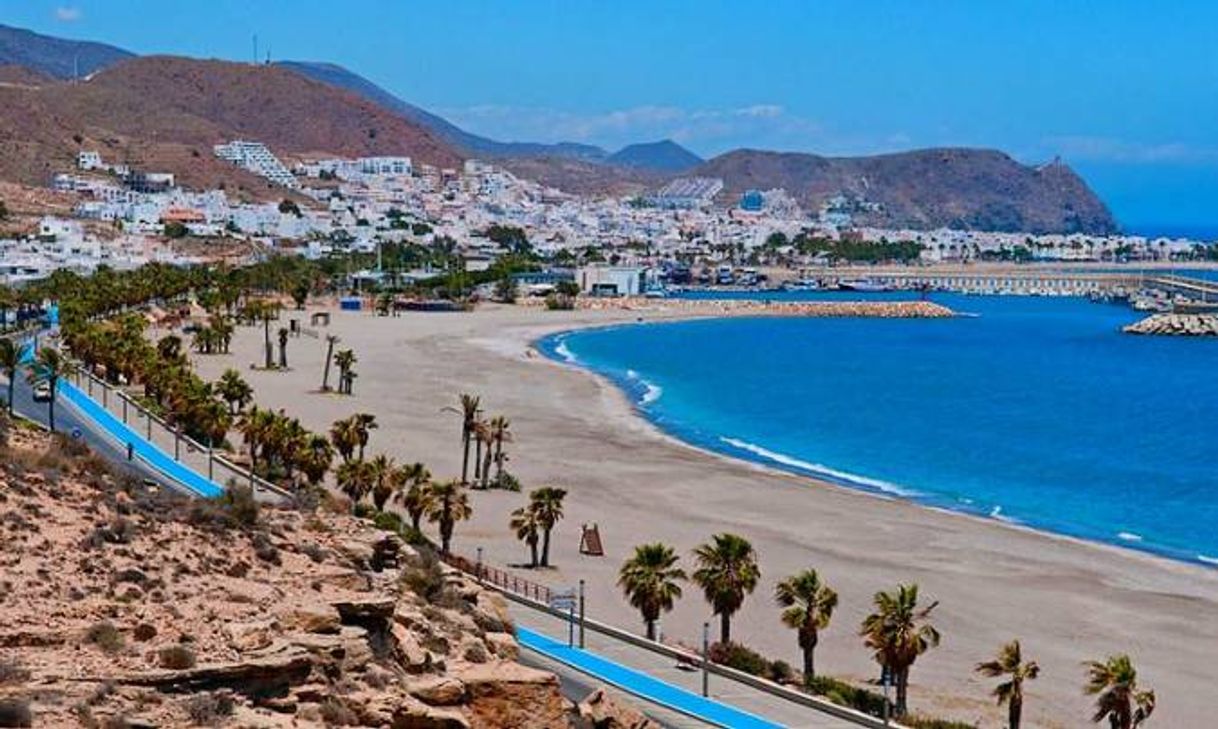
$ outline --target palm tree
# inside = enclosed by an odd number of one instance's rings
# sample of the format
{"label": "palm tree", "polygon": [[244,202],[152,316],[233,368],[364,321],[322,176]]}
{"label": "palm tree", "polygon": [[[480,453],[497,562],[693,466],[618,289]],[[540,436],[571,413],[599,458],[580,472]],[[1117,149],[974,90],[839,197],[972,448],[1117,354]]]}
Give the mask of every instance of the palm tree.
{"label": "palm tree", "polygon": [[333,359],[334,347],[339,340],[338,336],[330,334],[326,336],[327,348],[327,352],[324,365],[323,374],[323,382],[321,388],[321,392],[330,392],[328,381],[331,363]]}
{"label": "palm tree", "polygon": [[807,569],[789,577],[777,585],[775,591],[775,600],[779,606],[785,608],[782,614],[782,623],[798,632],[798,643],[803,655],[803,670],[805,682],[815,677],[814,652],[818,643],[819,631],[827,628],[838,601],[837,593],[822,582],[816,570]]}
{"label": "palm tree", "polygon": [[333,462],[334,454],[334,449],[327,438],[316,434],[312,434],[303,440],[300,450],[297,454],[300,468],[311,485],[315,486],[321,483]]}
{"label": "palm tree", "polygon": [[730,623],[732,615],[740,608],[745,597],[754,590],[760,577],[755,551],[749,541],[735,534],[723,533],[712,536],[712,542],[698,547],[694,553],[698,568],[692,575],[693,581],[702,587],[706,600],[712,605],[713,613],[720,616],[720,643],[730,643]]}
{"label": "palm tree", "polygon": [[462,416],[462,444],[463,452],[462,475],[462,482],[469,483],[468,472],[471,440],[480,410],[480,397],[469,394],[461,394],[459,398],[460,408],[446,407],[442,410],[457,413]]}
{"label": "palm tree", "polygon": [[394,499],[401,502],[411,520],[411,526],[417,532],[420,528],[420,522],[427,506],[427,486],[430,481],[431,475],[422,463],[414,463],[399,469],[399,477],[405,486],[404,490],[399,490],[395,495]]}
{"label": "palm tree", "polygon": [[682,592],[679,582],[686,579],[686,573],[676,565],[680,558],[672,548],[661,543],[655,543],[636,546],[633,556],[624,563],[620,569],[617,583],[633,607],[639,610],[646,627],[646,635],[649,640],[656,640],[656,623],[662,613],[671,610],[676,599],[681,598]]}
{"label": "palm tree", "polygon": [[991,678],[997,678],[1009,676],[1009,680],[999,684],[993,691],[999,705],[1008,704],[1008,729],[1020,729],[1024,694],[1023,687],[1025,681],[1037,679],[1039,672],[1039,665],[1034,661],[1023,661],[1020,641],[1014,640],[1001,646],[996,660],[979,663],[975,670],[984,676]]}
{"label": "palm tree", "polygon": [[874,597],[875,612],[864,618],[860,632],[867,647],[872,649],[875,660],[895,681],[897,697],[896,714],[902,716],[906,713],[909,671],[919,656],[940,643],[940,634],[928,621],[930,614],[937,605],[937,601],[925,608],[918,608],[918,585],[899,585],[895,593],[877,592]]}
{"label": "palm tree", "polygon": [[329,432],[330,439],[334,447],[344,462],[352,460],[356,449],[359,445],[359,436],[356,421],[350,417],[333,422]]}
{"label": "palm tree", "polygon": [[542,487],[531,492],[529,508],[536,512],[539,527],[543,533],[540,566],[549,567],[549,559],[552,529],[563,516],[563,501],[567,493],[565,489],[553,487]]}
{"label": "palm tree", "polygon": [[253,395],[252,387],[242,378],[236,369],[227,369],[217,383],[216,392],[229,406],[231,415],[236,415],[247,405],[252,401]]}
{"label": "palm tree", "polygon": [[429,520],[438,523],[441,542],[441,554],[449,554],[455,523],[467,519],[473,514],[464,485],[455,479],[430,484],[427,491],[427,515]]}
{"label": "palm tree", "polygon": [[289,336],[289,332],[287,328],[281,327],[277,331],[279,360],[279,368],[286,369],[288,365],[287,363],[286,348]]}
{"label": "palm tree", "polygon": [[489,452],[489,427],[487,421],[479,419],[474,422],[472,435],[474,440],[475,447],[474,466],[474,481],[481,481],[482,475],[483,448],[485,443]]}
{"label": "palm tree", "polygon": [[8,338],[2,338],[0,342],[0,369],[7,379],[7,410],[10,417],[14,414],[14,395],[16,378],[22,362],[24,346],[19,344]]}
{"label": "palm tree", "polygon": [[336,482],[340,490],[351,499],[353,508],[367,495],[374,485],[375,474],[370,464],[362,460],[351,460],[340,464],[335,474]]}
{"label": "palm tree", "polygon": [[374,506],[378,511],[382,511],[399,484],[397,475],[398,471],[394,460],[382,454],[375,457],[370,463],[373,481],[372,494]]}
{"label": "palm tree", "polygon": [[73,367],[71,363],[59,350],[44,346],[38,353],[30,378],[34,382],[46,382],[50,390],[50,397],[48,401],[48,424],[51,432],[55,432],[55,408],[59,380],[73,372]]}
{"label": "palm tree", "polygon": [[367,413],[358,413],[352,416],[353,425],[358,444],[360,460],[364,458],[365,449],[369,440],[371,431],[378,428],[375,415]]}
{"label": "palm tree", "polygon": [[[503,450],[504,442],[512,442],[512,435],[510,431],[510,420],[503,416],[496,416],[489,422],[490,438],[494,446],[494,453],[492,458],[488,449],[488,462],[493,461],[496,467],[495,483],[501,487],[504,467],[507,457]],[[488,468],[484,468],[484,487],[486,482]]]}
{"label": "palm tree", "polygon": [[276,417],[273,412],[253,407],[245,413],[238,425],[238,430],[242,433],[243,441],[247,447],[250,460],[250,467],[251,471],[257,472],[259,457],[263,452],[267,441],[276,423]]}
{"label": "palm tree", "polygon": [[1152,714],[1156,706],[1156,698],[1154,690],[1141,690],[1137,683],[1137,672],[1128,655],[1121,654],[1108,657],[1104,662],[1094,661],[1086,663],[1088,678],[1084,693],[1097,696],[1096,710],[1091,721],[1098,723],[1107,718],[1112,729],[1134,729],[1142,725]]}
{"label": "palm tree", "polygon": [[511,514],[510,528],[514,531],[516,537],[527,544],[530,550],[530,568],[536,568],[538,564],[538,543],[541,529],[537,510],[530,505],[517,508]]}
{"label": "palm tree", "polygon": [[354,374],[352,370],[353,365],[358,361],[352,349],[344,349],[334,354],[334,364],[339,370],[339,378],[340,382],[339,389],[340,394],[352,394],[351,384],[353,379]]}

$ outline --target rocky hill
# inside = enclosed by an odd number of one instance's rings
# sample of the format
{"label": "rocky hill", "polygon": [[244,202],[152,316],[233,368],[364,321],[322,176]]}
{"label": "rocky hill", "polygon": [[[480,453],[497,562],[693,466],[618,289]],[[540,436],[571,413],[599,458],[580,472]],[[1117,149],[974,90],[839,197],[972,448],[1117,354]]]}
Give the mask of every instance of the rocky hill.
{"label": "rocky hill", "polygon": [[116,47],[96,42],[78,41],[41,35],[28,30],[0,25],[0,64],[10,64],[22,66],[55,78],[68,79],[78,76],[83,77],[99,69],[125,59],[133,57],[132,53]]}
{"label": "rocky hill", "polygon": [[715,157],[688,174],[723,178],[725,185],[723,199],[730,202],[747,189],[785,188],[807,209],[816,211],[836,197],[846,198],[843,205],[857,222],[878,227],[927,229],[939,227],[1036,233],[1113,233],[1118,228],[1110,212],[1080,177],[1059,161],[1038,168],[1021,164],[1000,151],[948,147],[865,157],[825,157],[808,154],[739,150]]}
{"label": "rocky hill", "polygon": [[665,139],[657,142],[627,145],[605,159],[607,163],[626,167],[653,170],[661,172],[678,173],[695,167],[703,162],[701,158],[672,140]]}
{"label": "rocky hill", "polygon": [[[562,697],[556,676],[516,663],[518,647],[502,599],[368,523],[328,508],[273,509],[239,497],[214,505],[156,492],[115,473],[75,443],[18,430],[0,451],[0,566],[0,726],[172,727],[187,726],[355,726],[445,729],[589,726],[579,709]],[[584,714],[638,715],[627,707],[611,712],[599,692],[583,708]],[[626,726],[611,718],[602,727]]]}
{"label": "rocky hill", "polygon": [[70,168],[78,148],[97,148],[106,159],[177,173],[186,185],[243,187],[265,190],[268,183],[213,158],[211,145],[240,137],[265,142],[274,152],[287,156],[309,153],[342,155],[401,154],[442,167],[459,166],[462,156],[423,127],[352,93],[308,79],[284,68],[173,57],[140,57],[114,65],[81,82],[62,82],[38,87],[0,86],[0,179],[45,185],[54,171]]}

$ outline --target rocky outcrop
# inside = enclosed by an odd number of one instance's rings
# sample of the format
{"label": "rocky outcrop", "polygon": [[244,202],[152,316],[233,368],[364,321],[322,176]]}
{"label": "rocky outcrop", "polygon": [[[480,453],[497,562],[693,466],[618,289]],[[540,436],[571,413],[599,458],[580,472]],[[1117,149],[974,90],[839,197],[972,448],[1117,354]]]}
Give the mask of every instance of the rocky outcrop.
{"label": "rocky outcrop", "polygon": [[255,524],[240,527],[211,507],[152,492],[111,474],[103,463],[72,444],[22,432],[0,455],[0,660],[0,702],[38,726],[366,726],[418,729],[566,728],[580,720],[572,704],[561,696],[556,676],[515,663],[518,650],[503,599],[364,520],[322,510],[311,512],[262,508]]}
{"label": "rocky outcrop", "polygon": [[1218,314],[1158,313],[1123,328],[1124,333],[1146,335],[1193,336],[1218,336]]}
{"label": "rocky outcrop", "polygon": [[594,729],[660,729],[660,725],[630,706],[610,698],[603,689],[597,689],[578,705],[579,715]]}

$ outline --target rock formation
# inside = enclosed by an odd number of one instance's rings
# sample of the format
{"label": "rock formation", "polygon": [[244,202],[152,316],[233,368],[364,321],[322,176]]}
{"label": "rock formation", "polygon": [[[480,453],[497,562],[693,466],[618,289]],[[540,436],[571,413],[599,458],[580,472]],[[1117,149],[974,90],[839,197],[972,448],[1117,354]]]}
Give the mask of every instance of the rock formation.
{"label": "rock formation", "polygon": [[515,663],[518,649],[503,599],[440,563],[425,549],[412,547],[363,520],[321,508],[258,508],[257,513],[156,492],[129,478],[112,473],[106,464],[74,443],[10,427],[10,441],[0,457],[0,681],[0,726],[170,727],[175,726],[371,726],[401,729],[586,726],[575,707],[561,696],[556,676]]}
{"label": "rock formation", "polygon": [[1159,313],[1147,317],[1123,328],[1124,333],[1150,335],[1195,336],[1218,336],[1218,314],[1170,313]]}

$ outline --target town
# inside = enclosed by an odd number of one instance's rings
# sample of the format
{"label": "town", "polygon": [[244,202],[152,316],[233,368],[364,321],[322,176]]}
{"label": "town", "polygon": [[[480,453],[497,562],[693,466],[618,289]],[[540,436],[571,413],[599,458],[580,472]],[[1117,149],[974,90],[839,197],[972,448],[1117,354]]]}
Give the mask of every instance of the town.
{"label": "town", "polygon": [[[384,242],[439,247],[466,272],[484,271],[505,255],[525,252],[568,272],[581,265],[598,271],[578,278],[589,291],[607,278],[642,282],[636,271],[656,270],[651,282],[758,285],[757,266],[785,268],[796,281],[800,271],[843,263],[967,264],[981,261],[1135,263],[1209,258],[1209,248],[1198,241],[1135,236],[1051,235],[960,230],[885,230],[854,225],[852,214],[876,204],[839,195],[817,210],[802,210],[785,190],[751,190],[724,206],[720,179],[681,177],[643,195],[593,198],[568,194],[518,177],[492,163],[470,159],[459,169],[439,169],[399,156],[282,160],[260,142],[236,140],[214,146],[214,156],[264,178],[263,201],[240,199],[222,189],[192,190],[179,185],[172,173],[137,170],[87,149],[79,152],[75,169],[58,172],[48,183],[53,190],[74,196],[73,216],[44,216],[33,234],[0,240],[0,280],[10,284],[39,279],[60,268],[87,273],[102,265],[122,271],[153,261],[187,265],[231,256],[236,242],[246,258],[281,252],[315,259],[346,252],[375,253]],[[390,274],[398,284],[442,275],[427,262],[414,270],[357,272],[375,285]],[[597,293],[642,294],[631,286],[601,287]]]}

